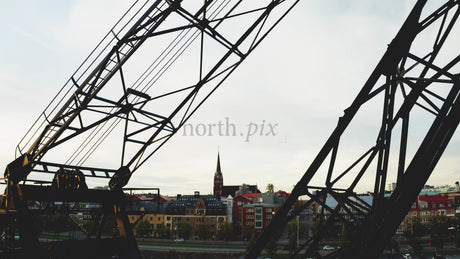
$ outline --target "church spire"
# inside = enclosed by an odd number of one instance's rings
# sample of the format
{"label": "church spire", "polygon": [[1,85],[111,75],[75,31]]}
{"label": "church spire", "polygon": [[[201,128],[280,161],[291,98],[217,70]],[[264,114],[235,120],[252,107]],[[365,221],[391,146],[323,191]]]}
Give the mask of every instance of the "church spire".
{"label": "church spire", "polygon": [[217,164],[216,171],[214,177],[214,184],[213,193],[216,197],[220,197],[222,195],[223,183],[223,176],[221,171],[220,160],[220,153],[218,152]]}
{"label": "church spire", "polygon": [[222,175],[220,163],[220,155],[218,151],[217,165],[216,169],[215,176],[222,177],[223,177]]}

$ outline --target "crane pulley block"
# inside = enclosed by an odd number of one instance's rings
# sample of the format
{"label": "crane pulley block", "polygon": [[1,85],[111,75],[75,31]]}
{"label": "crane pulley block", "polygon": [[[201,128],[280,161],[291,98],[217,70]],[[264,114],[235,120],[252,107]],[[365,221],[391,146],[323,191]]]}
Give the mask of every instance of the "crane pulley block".
{"label": "crane pulley block", "polygon": [[27,176],[32,170],[31,157],[27,154],[23,154],[7,165],[6,170],[5,168],[4,176],[14,183],[18,183],[19,181],[24,180]]}

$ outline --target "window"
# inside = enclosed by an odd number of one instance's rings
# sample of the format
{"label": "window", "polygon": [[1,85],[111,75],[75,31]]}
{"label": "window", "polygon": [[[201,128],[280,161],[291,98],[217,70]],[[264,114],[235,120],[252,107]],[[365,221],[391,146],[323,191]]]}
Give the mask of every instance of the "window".
{"label": "window", "polygon": [[444,204],[439,204],[439,207],[442,208],[444,207]]}
{"label": "window", "polygon": [[272,212],[272,210],[273,209],[269,208],[267,209],[266,210],[267,214],[268,213]]}
{"label": "window", "polygon": [[263,226],[262,207],[256,207],[255,210],[255,228],[260,229],[263,227]]}
{"label": "window", "polygon": [[167,221],[170,221],[171,219],[171,217],[169,215],[167,218]]}

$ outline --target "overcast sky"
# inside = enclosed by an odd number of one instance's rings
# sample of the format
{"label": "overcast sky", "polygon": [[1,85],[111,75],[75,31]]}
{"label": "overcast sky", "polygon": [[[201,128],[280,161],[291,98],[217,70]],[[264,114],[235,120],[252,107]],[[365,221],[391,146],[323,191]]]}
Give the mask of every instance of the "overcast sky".
{"label": "overcast sky", "polygon": [[[298,5],[195,115],[190,121],[190,127],[196,130],[210,124],[233,125],[237,132],[236,136],[229,136],[214,129],[212,136],[191,136],[181,130],[130,179],[129,187],[159,187],[164,194],[212,193],[213,177],[216,167],[217,153],[219,149],[225,185],[257,184],[263,192],[268,183],[273,183],[276,189],[290,191],[310,164],[336,125],[338,118],[351,103],[400,27],[415,2],[398,0],[385,1],[353,0],[304,0]],[[129,5],[127,0],[12,1],[0,0],[0,82],[1,136],[0,162],[2,170],[14,159],[15,147],[36,118],[83,60]],[[457,131],[428,184],[436,185],[452,184],[460,179],[459,146],[460,138]],[[363,149],[358,147],[363,140],[375,141],[377,132],[366,124],[368,118],[380,118],[380,113],[374,114],[370,109],[354,126],[356,130],[345,147],[351,153],[362,154]],[[372,191],[374,181],[370,174],[357,191]],[[249,125],[258,126],[257,135],[248,136]],[[396,181],[393,176],[389,176],[388,182]]]}

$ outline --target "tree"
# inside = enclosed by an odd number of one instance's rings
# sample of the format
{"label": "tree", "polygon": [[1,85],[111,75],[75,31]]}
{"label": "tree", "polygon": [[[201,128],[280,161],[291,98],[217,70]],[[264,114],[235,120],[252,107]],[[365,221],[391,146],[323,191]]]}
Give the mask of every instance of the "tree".
{"label": "tree", "polygon": [[135,227],[136,233],[138,236],[142,237],[146,237],[150,235],[153,231],[154,229],[153,224],[152,224],[147,220],[142,220],[142,221],[137,223]]}
{"label": "tree", "polygon": [[160,226],[159,224],[156,231],[157,233],[159,238],[164,239],[169,239],[170,237],[170,230],[165,226],[167,225],[162,224]]}
{"label": "tree", "polygon": [[347,221],[343,221],[342,224],[342,226],[340,238],[340,244],[342,247],[347,245],[350,244],[351,240],[352,240],[353,228],[353,223]]}
{"label": "tree", "polygon": [[248,225],[244,227],[243,232],[243,236],[246,240],[250,240],[250,239],[254,233],[255,232],[254,227],[254,225],[250,224],[252,225]]}
{"label": "tree", "polygon": [[270,258],[273,258],[275,256],[277,249],[277,244],[276,244],[278,237],[279,236],[275,235],[271,237],[269,241],[265,247],[265,250],[268,254]]}
{"label": "tree", "polygon": [[266,189],[267,193],[274,193],[274,185],[271,183],[267,184],[267,185]]}
{"label": "tree", "polygon": [[220,229],[218,233],[219,233],[219,239],[228,241],[229,240],[233,239],[233,224],[230,222],[224,222],[220,224]]}
{"label": "tree", "polygon": [[255,232],[253,231],[252,231],[248,244],[246,248],[247,251],[250,251],[253,246],[255,245],[257,237]]}
{"label": "tree", "polygon": [[211,235],[210,226],[207,224],[200,224],[198,230],[198,236],[200,240],[205,240],[209,239]]}
{"label": "tree", "polygon": [[192,227],[189,223],[185,222],[180,222],[178,226],[178,233],[179,237],[181,237],[185,239],[190,239],[191,235]]}
{"label": "tree", "polygon": [[297,247],[297,231],[299,226],[297,221],[298,220],[289,222],[288,227],[288,248],[290,253],[292,253]]}
{"label": "tree", "polygon": [[443,215],[435,215],[430,218],[431,225],[432,235],[436,236],[447,235],[448,233],[449,222],[447,217]]}

